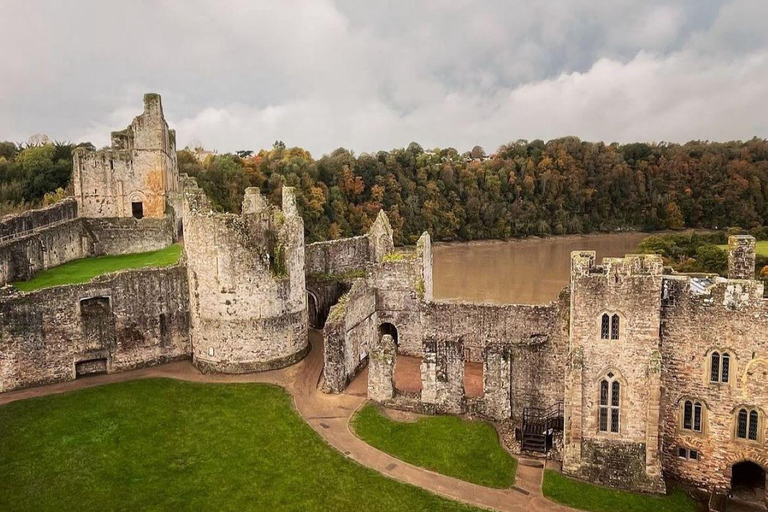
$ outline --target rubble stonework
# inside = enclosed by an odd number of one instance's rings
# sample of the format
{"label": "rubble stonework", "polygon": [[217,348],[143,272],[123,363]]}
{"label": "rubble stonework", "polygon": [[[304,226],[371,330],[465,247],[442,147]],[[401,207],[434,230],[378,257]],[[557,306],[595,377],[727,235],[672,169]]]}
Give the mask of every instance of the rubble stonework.
{"label": "rubble stonework", "polygon": [[201,189],[190,185],[185,191],[184,214],[184,230],[188,264],[193,361],[201,370],[237,373],[270,369],[288,365],[303,357],[308,350],[306,296],[304,266],[304,233],[303,222],[295,208],[293,188],[283,188],[283,210],[269,206],[256,188],[246,189],[241,215],[215,213]]}
{"label": "rubble stonework", "polygon": [[111,147],[93,152],[80,148],[74,151],[72,181],[81,217],[130,217],[135,215],[135,208],[141,207],[142,217],[165,217],[168,195],[178,190],[179,180],[176,152],[175,131],[169,129],[164,117],[160,95],[150,93],[144,96],[144,112],[135,118],[128,128],[111,134]]}
{"label": "rubble stonework", "polygon": [[[653,492],[664,491],[664,477],[672,477],[710,490],[729,491],[736,464],[748,460],[768,471],[768,305],[763,284],[755,279],[755,239],[747,236],[730,237],[728,277],[677,274],[663,268],[660,256],[632,255],[598,261],[592,250],[571,254],[571,281],[557,300],[545,305],[468,303],[434,300],[431,239],[425,232],[412,249],[394,249],[392,229],[385,213],[380,212],[366,235],[304,246],[304,226],[291,188],[283,188],[281,209],[268,204],[257,189],[246,189],[241,215],[217,213],[194,179],[177,173],[174,132],[167,127],[158,95],[145,95],[145,109],[126,130],[113,133],[111,148],[92,152],[77,150],[74,157],[74,200],[0,219],[0,392],[191,357],[202,371],[243,372],[277,368],[298,361],[309,349],[306,325],[325,326],[323,392],[340,393],[368,365],[368,398],[383,404],[425,413],[476,414],[519,428],[527,407],[563,411],[563,472],[601,484]],[[37,271],[86,256],[155,250],[171,244],[183,230],[186,250],[179,263],[170,267],[128,270],[98,277],[91,282],[22,293],[5,284],[33,277]],[[420,357],[421,391],[398,391],[394,372],[399,356]],[[482,396],[466,396],[464,370],[482,362]],[[740,428],[739,410],[757,418]],[[685,412],[695,405],[700,412],[694,421]]]}

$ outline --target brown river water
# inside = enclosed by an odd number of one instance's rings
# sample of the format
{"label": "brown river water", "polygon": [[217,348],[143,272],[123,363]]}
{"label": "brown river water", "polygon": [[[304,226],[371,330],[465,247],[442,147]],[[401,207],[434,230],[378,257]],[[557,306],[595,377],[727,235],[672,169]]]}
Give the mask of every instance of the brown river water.
{"label": "brown river water", "polygon": [[474,302],[544,304],[554,300],[569,281],[570,252],[580,250],[595,250],[599,261],[604,257],[616,257],[635,252],[638,244],[648,233],[617,233],[518,240],[502,242],[493,241],[437,245],[433,246],[433,293],[435,299]]}

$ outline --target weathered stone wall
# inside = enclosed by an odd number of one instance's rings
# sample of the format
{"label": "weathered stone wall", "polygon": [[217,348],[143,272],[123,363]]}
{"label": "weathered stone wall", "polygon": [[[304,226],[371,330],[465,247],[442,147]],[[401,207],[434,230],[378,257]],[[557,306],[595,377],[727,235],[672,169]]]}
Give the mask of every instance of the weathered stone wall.
{"label": "weathered stone wall", "polygon": [[[602,265],[595,265],[594,251],[572,254],[570,316],[570,341],[571,363],[568,368],[565,402],[566,429],[563,471],[611,485],[655,491],[664,489],[659,456],[659,417],[660,382],[658,371],[660,341],[659,337],[662,260],[657,255],[630,255],[625,258],[605,259]],[[620,383],[619,424],[618,432],[599,430],[600,383],[604,378]],[[620,322],[619,339],[602,339],[601,318],[604,313],[618,315]]]}
{"label": "weathered stone wall", "polygon": [[291,364],[305,355],[308,349],[303,229],[303,223],[297,212],[292,189],[283,188],[283,209],[278,210],[268,205],[257,189],[247,189],[243,203],[242,215],[214,213],[201,189],[190,185],[185,194],[184,233],[188,260],[193,359],[196,365],[205,371],[242,372],[270,369]]}
{"label": "weathered stone wall", "polygon": [[354,283],[348,293],[332,308],[323,332],[325,341],[324,360],[324,381],[323,388],[325,392],[338,393],[343,391],[365,365],[373,342],[379,338],[378,329],[379,321],[376,312],[376,299],[375,290],[369,288],[364,279],[358,279]]}
{"label": "weathered stone wall", "polygon": [[30,279],[38,271],[65,263],[69,261],[91,255],[91,247],[89,238],[80,219],[73,219],[60,222],[34,230],[23,236],[16,237],[0,245],[0,286],[14,281]]}
{"label": "weathered stone wall", "polygon": [[353,280],[343,279],[335,279],[327,280],[308,277],[306,282],[308,319],[309,326],[313,328],[323,328],[332,306],[336,304],[343,295],[349,291]]}
{"label": "weathered stone wall", "polygon": [[395,384],[394,375],[396,360],[396,354],[397,348],[391,335],[385,335],[374,340],[371,347],[370,360],[370,364],[368,376],[368,397],[372,400],[384,403],[388,402],[394,397],[395,391]]}
{"label": "weathered stone wall", "polygon": [[753,279],[755,275],[756,251],[756,239],[748,235],[742,235],[738,236],[729,236],[728,267],[728,277],[732,279]]}
{"label": "weathered stone wall", "polygon": [[77,217],[77,201],[73,198],[67,198],[57,203],[44,208],[26,211],[18,214],[6,215],[0,219],[0,243],[4,243],[14,238],[27,235],[31,232],[50,225],[73,219]]}
{"label": "weathered stone wall", "polygon": [[132,217],[132,203],[142,203],[144,217],[163,217],[166,212],[166,196],[179,189],[179,180],[176,153],[175,131],[169,129],[164,117],[160,95],[147,93],[144,97],[144,112],[135,118],[127,129],[112,133],[112,144],[110,148],[96,151],[76,149],[73,156],[73,179],[74,193],[79,205],[79,215],[85,217]]}
{"label": "weathered stone wall", "polygon": [[306,246],[306,273],[309,278],[320,274],[327,275],[342,276],[351,272],[364,270],[369,262],[369,239],[367,235],[357,237],[310,244]]}
{"label": "weathered stone wall", "polygon": [[[664,469],[667,474],[698,485],[723,490],[730,487],[731,466],[739,461],[750,460],[768,469],[768,453],[765,416],[768,409],[768,300],[762,298],[763,286],[759,281],[721,280],[703,293],[694,293],[691,288],[691,278],[687,276],[669,276],[664,279],[665,298],[662,313],[662,379],[665,390],[663,405],[663,437]],[[758,441],[740,440],[735,435],[737,412],[742,406],[758,409],[761,413]],[[730,355],[729,383],[710,382],[710,354],[716,350]],[[704,404],[701,433],[682,429],[683,404],[687,400]],[[698,461],[677,457],[679,448],[698,450]]]}
{"label": "weathered stone wall", "polygon": [[[510,369],[508,374],[494,377],[484,374],[485,406],[492,417],[521,419],[524,407],[549,407],[563,400],[564,388],[563,376],[567,358],[568,336],[568,297],[565,293],[558,301],[546,306],[478,304],[445,302],[434,302],[424,303],[421,319],[423,337],[462,340],[465,360],[490,363],[498,372],[501,361],[488,362],[487,357],[501,358],[505,354],[510,359],[502,364]],[[498,411],[508,411],[508,415],[500,417]]]}
{"label": "weathered stone wall", "polygon": [[464,380],[464,362],[463,345],[460,340],[450,341],[431,339],[424,340],[421,368],[422,389],[420,398],[422,403],[434,407],[437,412],[459,414],[465,411]]}
{"label": "weathered stone wall", "polygon": [[0,391],[75,379],[76,367],[81,374],[91,373],[101,365],[111,373],[188,357],[190,352],[186,268],[182,264],[172,267],[125,271],[99,277],[87,284],[56,287],[29,293],[14,292],[11,288],[4,289],[0,298]]}
{"label": "weathered stone wall", "polygon": [[158,250],[167,247],[174,242],[174,225],[172,217],[167,216],[162,218],[146,218],[140,219],[130,218],[89,218],[83,219],[87,233],[92,245],[92,254],[97,255],[138,253]]}

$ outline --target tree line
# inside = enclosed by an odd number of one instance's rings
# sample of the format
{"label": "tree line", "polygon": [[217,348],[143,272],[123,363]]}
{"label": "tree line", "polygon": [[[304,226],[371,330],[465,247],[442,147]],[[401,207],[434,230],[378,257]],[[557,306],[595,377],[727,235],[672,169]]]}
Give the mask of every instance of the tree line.
{"label": "tree line", "polygon": [[[761,139],[721,143],[695,141],[684,144],[611,144],[584,142],[572,136],[547,142],[522,140],[505,145],[489,156],[479,146],[464,154],[452,148],[425,149],[413,142],[406,148],[357,155],[342,148],[315,160],[308,151],[276,142],[272,148],[253,153],[248,151],[199,158],[193,149],[178,151],[179,171],[194,176],[219,210],[238,213],[246,187],[257,187],[279,205],[282,185],[295,187],[298,206],[304,218],[308,242],[365,234],[380,209],[386,210],[394,229],[396,244],[413,244],[423,231],[429,231],[435,240],[457,241],[638,229],[653,230],[689,227],[716,229],[737,226],[750,231],[768,225],[768,141]],[[5,209],[42,204],[45,194],[67,187],[71,173],[72,144],[53,143],[24,147],[11,143],[0,143],[0,204]]]}

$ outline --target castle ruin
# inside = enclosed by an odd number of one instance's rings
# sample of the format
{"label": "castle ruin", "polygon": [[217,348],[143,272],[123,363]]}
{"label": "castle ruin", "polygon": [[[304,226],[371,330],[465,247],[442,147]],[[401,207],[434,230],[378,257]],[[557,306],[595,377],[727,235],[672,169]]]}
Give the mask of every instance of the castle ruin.
{"label": "castle ruin", "polygon": [[[159,249],[184,238],[185,252],[178,264],[164,268],[127,270],[99,277],[90,282],[22,293],[7,285],[0,289],[0,392],[190,358],[201,371],[239,373],[283,367],[299,361],[308,351],[307,325],[324,329],[323,392],[340,393],[367,367],[369,399],[388,406],[432,414],[471,414],[514,426],[521,450],[561,459],[565,473],[605,485],[652,492],[665,490],[664,478],[674,478],[713,491],[726,492],[748,479],[764,493],[768,456],[766,441],[768,401],[768,305],[761,282],[755,280],[755,240],[751,237],[730,237],[728,277],[679,274],[665,268],[659,255],[629,255],[597,262],[593,251],[572,253],[570,283],[555,301],[545,305],[460,303],[433,299],[432,247],[426,232],[412,251],[395,250],[390,223],[382,211],[365,236],[305,245],[303,224],[291,188],[283,189],[281,207],[269,205],[257,189],[247,189],[241,215],[215,212],[195,180],[177,174],[174,133],[165,122],[159,95],[145,95],[144,110],[125,131],[112,133],[112,148],[74,153],[74,197],[51,207],[5,218],[0,223],[0,286],[76,258]],[[395,376],[398,363],[417,361],[419,389],[398,389]],[[480,389],[469,393],[466,376],[477,371],[482,375]]]}

